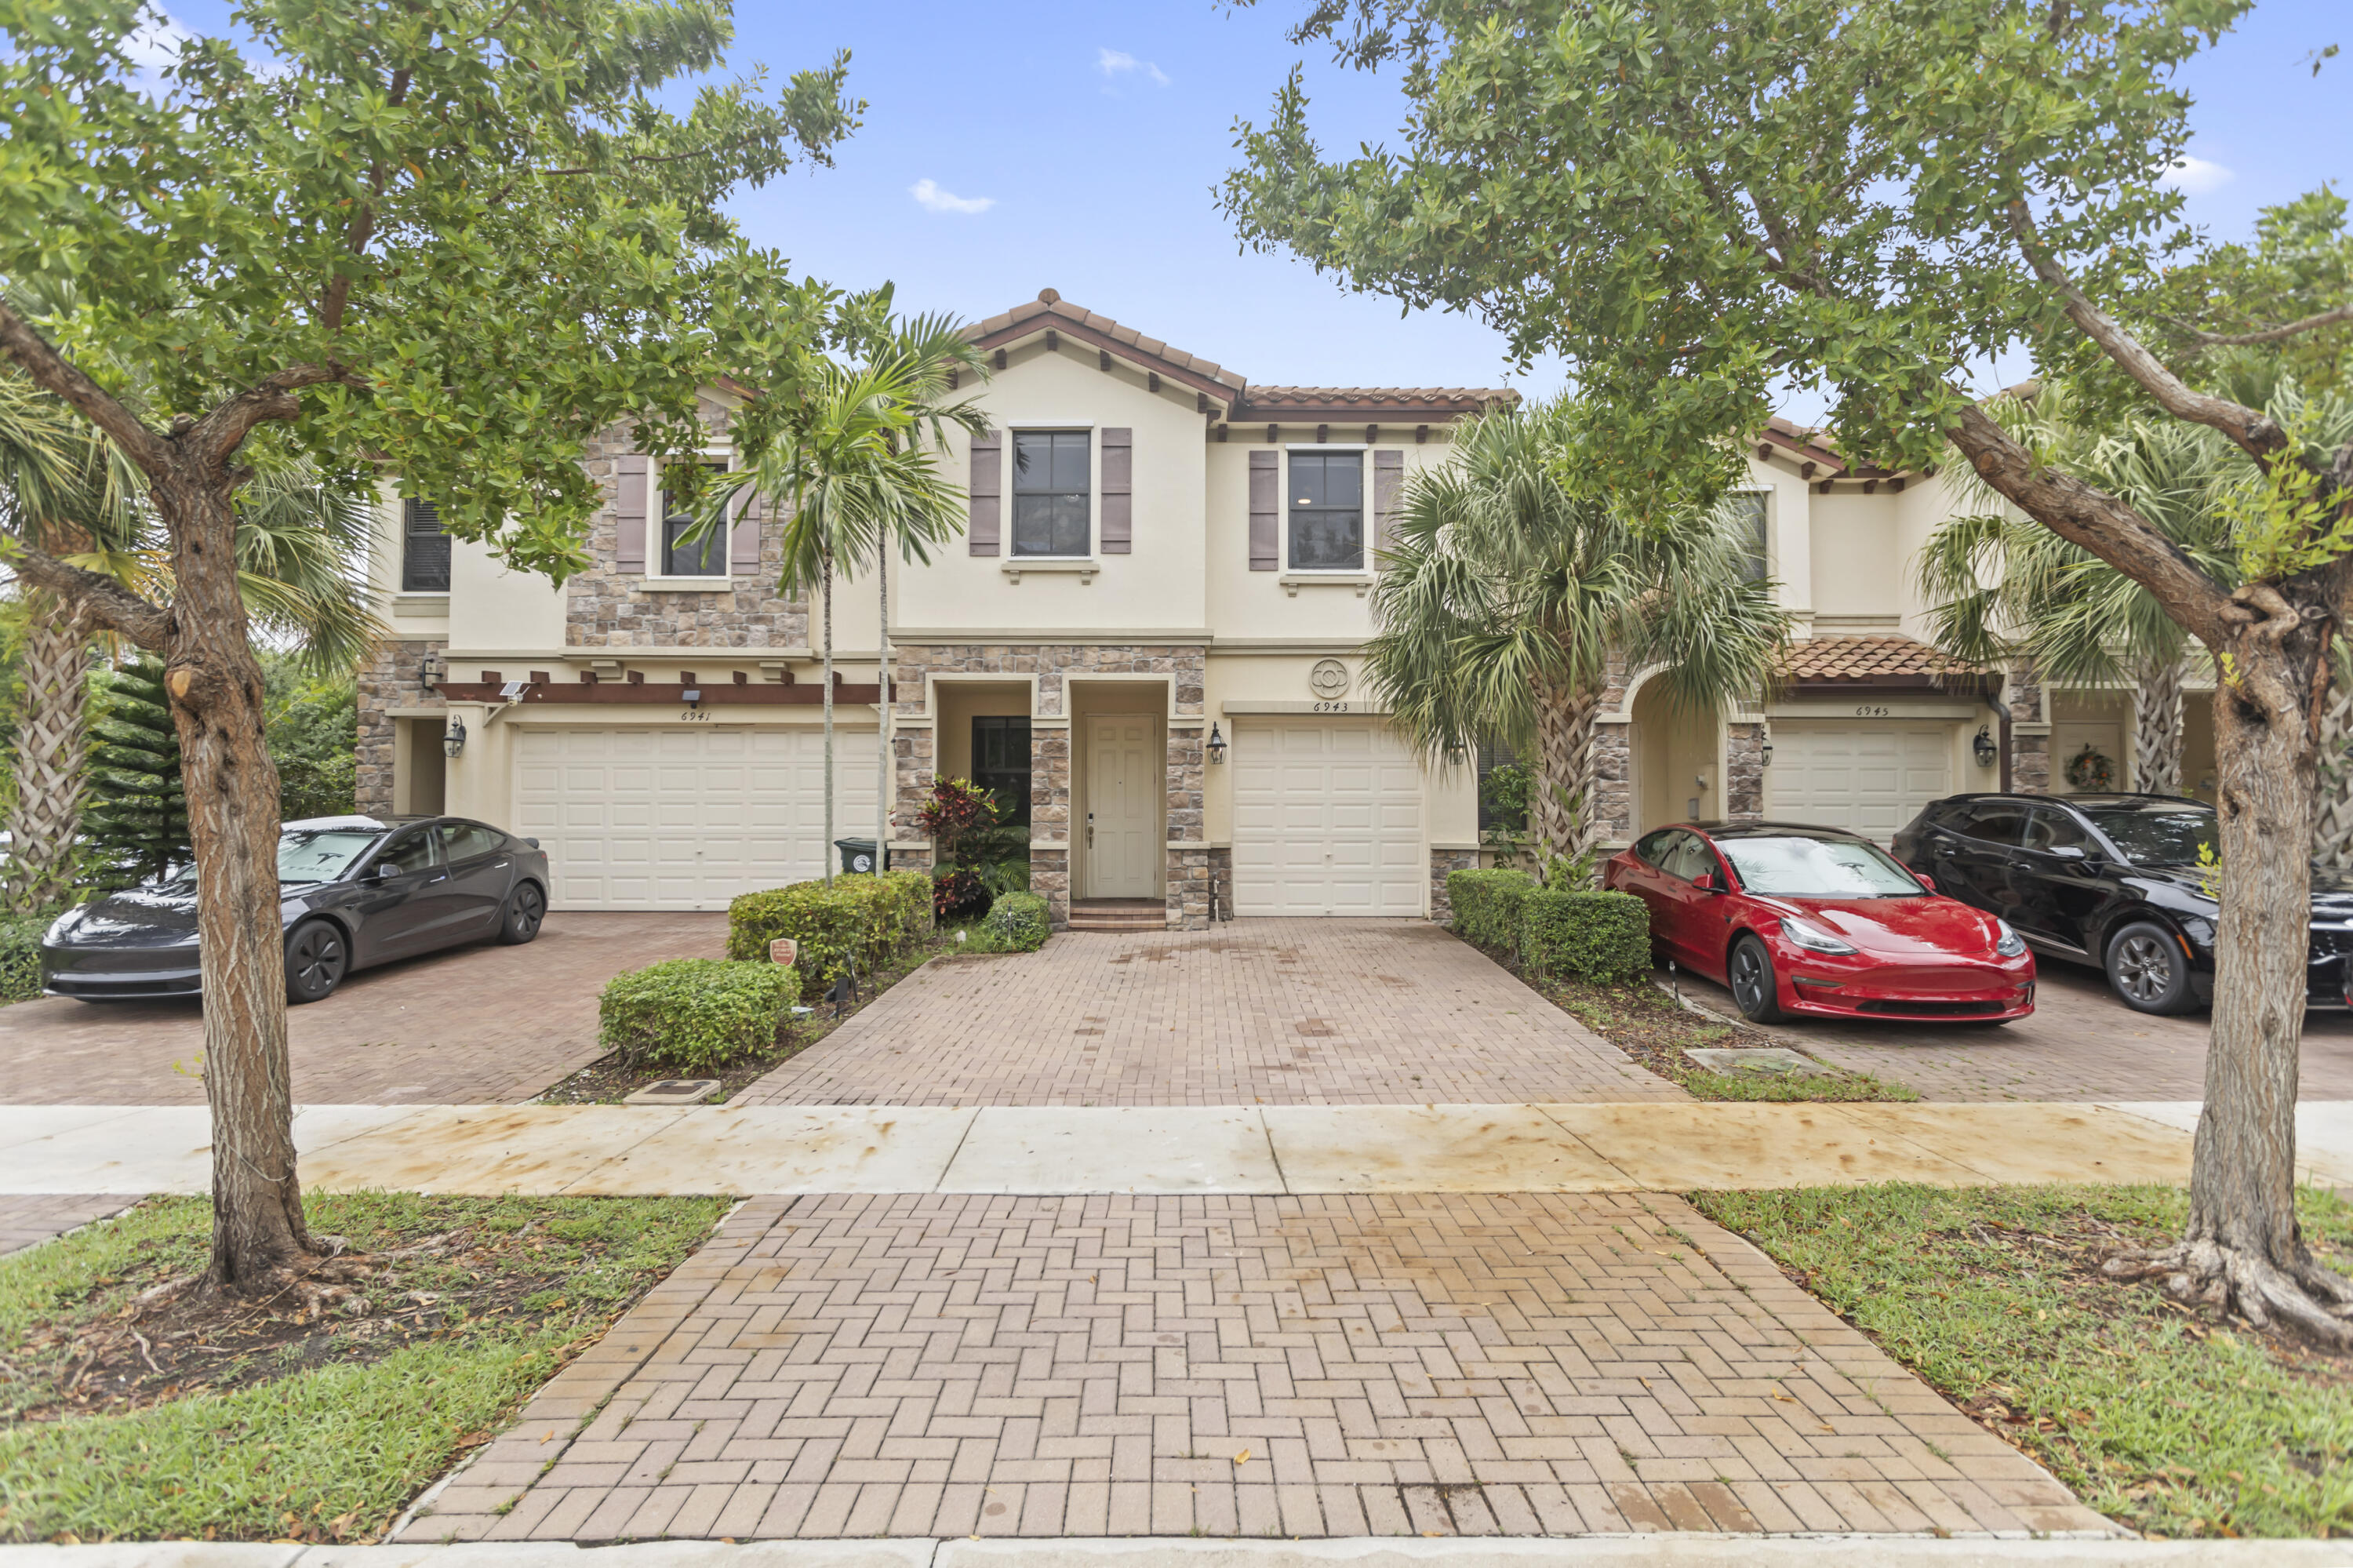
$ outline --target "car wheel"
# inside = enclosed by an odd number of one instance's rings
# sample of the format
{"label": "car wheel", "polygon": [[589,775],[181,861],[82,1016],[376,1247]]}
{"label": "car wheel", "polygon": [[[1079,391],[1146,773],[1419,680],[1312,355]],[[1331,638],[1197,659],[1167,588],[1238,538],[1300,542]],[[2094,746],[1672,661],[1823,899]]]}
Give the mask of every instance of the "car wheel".
{"label": "car wheel", "polygon": [[502,914],[498,939],[501,945],[519,945],[531,942],[538,934],[545,914],[544,895],[534,883],[522,883],[511,894]]}
{"label": "car wheel", "polygon": [[328,920],[309,920],[297,927],[288,940],[286,954],[286,984],[290,1003],[301,1004],[322,1001],[335,990],[349,969],[349,948],[340,928]]}
{"label": "car wheel", "polygon": [[2171,930],[2152,922],[2137,922],[2120,929],[2107,946],[2105,967],[2113,991],[2127,1006],[2144,1013],[2167,1014],[2184,1011],[2191,992],[2189,960]]}
{"label": "car wheel", "polygon": [[1754,1022],[1767,1023],[1781,1022],[1784,1016],[1778,1001],[1778,980],[1768,953],[1762,941],[1753,935],[1744,935],[1735,945],[1727,968],[1727,978],[1733,997],[1743,1016]]}

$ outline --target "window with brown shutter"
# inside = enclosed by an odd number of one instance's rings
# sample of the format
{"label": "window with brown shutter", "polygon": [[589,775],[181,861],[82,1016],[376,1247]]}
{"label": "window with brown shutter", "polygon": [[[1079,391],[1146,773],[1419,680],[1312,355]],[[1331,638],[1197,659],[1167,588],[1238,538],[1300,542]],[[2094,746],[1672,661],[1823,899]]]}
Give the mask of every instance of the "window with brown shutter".
{"label": "window with brown shutter", "polygon": [[644,573],[647,560],[647,527],[651,485],[650,461],[645,453],[631,453],[620,455],[616,463],[617,483],[613,507],[616,522],[616,566],[620,572]]}

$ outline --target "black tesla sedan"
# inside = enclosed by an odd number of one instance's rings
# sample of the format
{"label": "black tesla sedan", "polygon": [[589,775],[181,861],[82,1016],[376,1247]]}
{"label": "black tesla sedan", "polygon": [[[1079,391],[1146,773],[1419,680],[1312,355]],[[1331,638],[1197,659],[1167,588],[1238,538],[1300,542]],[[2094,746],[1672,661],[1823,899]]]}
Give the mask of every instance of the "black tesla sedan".
{"label": "black tesla sedan", "polygon": [[[2213,860],[2219,842],[2215,810],[2197,800],[2149,794],[2105,793],[2055,797],[1977,794],[1936,800],[1894,838],[1894,853],[1947,895],[2006,918],[2038,953],[2102,967],[2116,994],[2128,1006],[2149,1014],[2182,1012],[2211,1001],[2219,901]],[[2313,867],[2307,1006],[2345,1009],[2353,982],[2353,875]]]}
{"label": "black tesla sedan", "polygon": [[[456,818],[342,816],[286,823],[280,832],[279,866],[289,1000],[299,1004],[324,999],[352,970],[485,938],[524,944],[537,936],[546,909],[547,856],[535,843],[479,822]],[[42,960],[46,992],[90,1001],[188,996],[201,992],[194,872],[181,870],[74,908],[56,920],[43,939]]]}

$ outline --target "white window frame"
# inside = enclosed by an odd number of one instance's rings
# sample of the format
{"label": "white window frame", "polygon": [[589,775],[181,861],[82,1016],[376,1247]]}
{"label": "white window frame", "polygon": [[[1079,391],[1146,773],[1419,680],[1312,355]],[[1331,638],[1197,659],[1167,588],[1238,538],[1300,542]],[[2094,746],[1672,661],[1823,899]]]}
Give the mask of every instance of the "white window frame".
{"label": "white window frame", "polygon": [[[1376,525],[1370,464],[1365,458],[1376,449],[1366,443],[1286,443],[1282,474],[1279,571],[1284,577],[1324,577],[1344,579],[1369,577],[1374,569],[1372,559],[1377,547],[1374,536]],[[1289,466],[1293,454],[1329,454],[1350,452],[1360,454],[1360,560],[1354,567],[1303,567],[1291,565],[1292,507]]]}
{"label": "white window frame", "polygon": [[1778,490],[1770,484],[1750,483],[1729,487],[1727,494],[1759,496],[1762,500],[1764,577],[1779,581],[1777,515]]}
{"label": "white window frame", "polygon": [[[1101,427],[1092,424],[1039,421],[1008,425],[1005,429],[1001,477],[1002,557],[1008,571],[1018,571],[1040,563],[1071,562],[1099,563],[1101,546]],[[1018,439],[1023,435],[1074,434],[1088,436],[1087,550],[1078,555],[1023,554],[1018,550]]]}
{"label": "white window frame", "polygon": [[[736,579],[733,571],[732,525],[720,535],[730,563],[730,572],[721,576],[672,574],[667,569],[669,550],[659,463],[650,463],[648,478],[647,568],[643,575],[647,586],[678,591],[732,591]],[[732,447],[707,447],[698,455],[704,463],[717,462],[726,473],[737,471]]]}

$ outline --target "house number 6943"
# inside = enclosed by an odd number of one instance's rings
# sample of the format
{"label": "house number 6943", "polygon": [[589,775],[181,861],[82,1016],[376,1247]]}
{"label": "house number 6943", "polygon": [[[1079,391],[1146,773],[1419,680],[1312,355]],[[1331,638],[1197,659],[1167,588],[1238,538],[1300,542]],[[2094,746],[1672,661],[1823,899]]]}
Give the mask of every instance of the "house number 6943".
{"label": "house number 6943", "polygon": [[1882,705],[1864,705],[1856,706],[1854,713],[1856,717],[1883,718],[1890,716],[1891,710],[1887,706]]}

